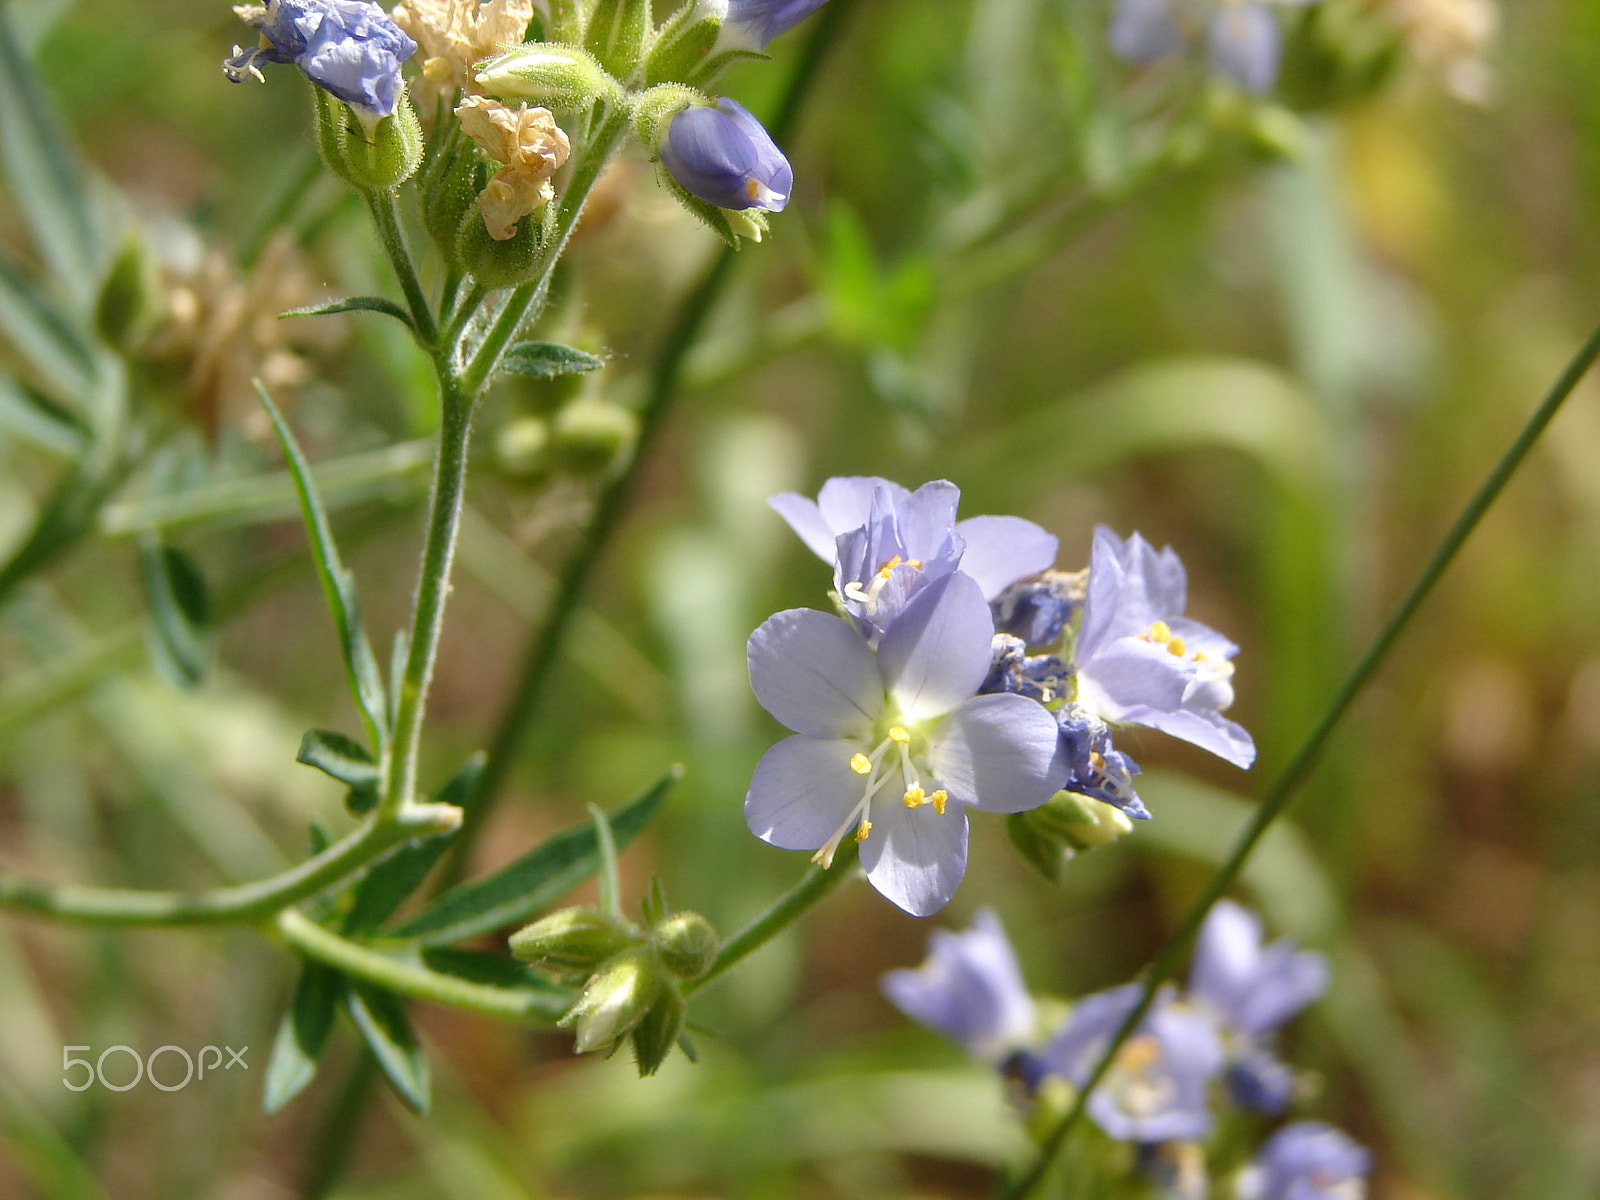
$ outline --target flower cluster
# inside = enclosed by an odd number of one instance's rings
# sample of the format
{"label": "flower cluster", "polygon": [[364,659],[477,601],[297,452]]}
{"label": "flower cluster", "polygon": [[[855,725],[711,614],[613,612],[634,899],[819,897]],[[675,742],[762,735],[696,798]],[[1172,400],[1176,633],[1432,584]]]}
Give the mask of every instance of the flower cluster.
{"label": "flower cluster", "polygon": [[[1139,767],[1112,746],[1112,726],[1134,724],[1164,730],[1247,767],[1254,753],[1248,733],[1219,714],[1232,700],[1230,660],[1238,648],[1215,631],[1184,617],[1185,575],[1175,553],[1098,529],[1087,572],[1053,571],[1058,540],[1031,522],[1007,515],[957,519],[958,488],[939,480],[912,491],[874,476],[829,479],[815,500],[788,492],[769,502],[816,555],[832,564],[836,615],[802,609],[776,614],[753,634],[748,647],[751,681],[762,705],[796,735],[769,750],[756,769],[744,808],[754,834],[779,847],[813,850],[826,867],[846,834],[854,833],[873,886],[907,911],[923,916],[946,904],[965,871],[968,809],[1011,814],[1039,812],[1041,830],[1061,823],[1047,802],[1064,790],[1143,820],[1150,816],[1131,785]],[[1079,803],[1065,819],[1094,826]]]}
{"label": "flower cluster", "polygon": [[1209,69],[1258,96],[1270,90],[1277,77],[1282,47],[1282,33],[1273,6],[1303,6],[1316,0],[1118,0],[1109,34],[1112,51],[1126,61],[1144,63],[1176,54],[1197,42],[1203,42]]}
{"label": "flower cluster", "polygon": [[[1161,1177],[1182,1176],[1168,1191],[1180,1195],[1205,1195],[1205,1159],[1201,1144],[1211,1133],[1223,1101],[1277,1117],[1287,1110],[1295,1092],[1296,1076],[1271,1053],[1275,1032],[1325,990],[1326,960],[1283,941],[1263,945],[1260,919],[1232,901],[1222,900],[1204,923],[1185,989],[1164,986],[1087,1101],[1087,1114],[1110,1139],[1137,1144],[1145,1168]],[[910,1017],[959,1041],[974,1057],[1018,1076],[1030,1096],[1046,1095],[1055,1080],[1083,1087],[1113,1035],[1140,1001],[1141,985],[1127,984],[1080,998],[1056,1030],[1039,1040],[1034,1031],[1035,1002],[1026,990],[1013,951],[995,915],[986,911],[961,935],[936,930],[920,968],[889,972],[882,981],[886,996]],[[1236,1178],[1236,1194],[1247,1200],[1357,1200],[1371,1161],[1366,1151],[1329,1126],[1300,1120],[1281,1127]]]}

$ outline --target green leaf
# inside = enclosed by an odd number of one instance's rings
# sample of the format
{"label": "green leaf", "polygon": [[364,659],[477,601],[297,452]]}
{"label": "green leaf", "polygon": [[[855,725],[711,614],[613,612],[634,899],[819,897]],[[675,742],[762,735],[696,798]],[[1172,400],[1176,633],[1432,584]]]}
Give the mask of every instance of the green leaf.
{"label": "green leaf", "polygon": [[419,1114],[426,1114],[429,1106],[431,1089],[429,1072],[425,1058],[399,998],[392,992],[355,981],[346,981],[346,1003],[350,1015],[385,1075],[403,1102]]}
{"label": "green leaf", "polygon": [[[424,945],[443,945],[486,933],[525,920],[598,870],[602,863],[595,825],[587,822],[564,830],[494,874],[446,893],[399,928],[398,936],[419,939]],[[674,768],[642,795],[609,817],[608,826],[618,848],[624,847],[650,822],[667,792],[681,774],[681,768]]]}
{"label": "green leaf", "polygon": [[377,744],[386,725],[386,700],[381,675],[360,619],[353,578],[341,563],[325,511],[317,494],[308,464],[288,426],[259,380],[254,385],[275,427],[292,474],[327,603],[334,618],[348,678],[357,703],[363,713],[371,740]]}
{"label": "green leaf", "polygon": [[347,809],[357,815],[365,813],[376,805],[380,776],[378,765],[364,747],[342,734],[333,731],[310,730],[304,736],[295,761],[318,769],[346,785],[350,790],[346,800]]}
{"label": "green leaf", "polygon": [[308,962],[302,970],[289,1006],[280,1024],[266,1072],[262,1109],[269,1115],[281,1110],[312,1081],[316,1073],[342,992],[342,975],[323,964]]}
{"label": "green leaf", "polygon": [[81,404],[93,388],[96,371],[92,352],[71,323],[42,296],[37,286],[4,260],[0,260],[0,329],[20,357],[32,368],[29,374],[38,385],[64,404]]}
{"label": "green leaf", "polygon": [[12,196],[28,222],[32,237],[51,273],[85,311],[97,287],[100,233],[92,217],[88,181],[75,155],[72,140],[20,44],[11,23],[10,5],[0,5],[0,147]]}
{"label": "green leaf", "polygon": [[208,590],[198,569],[187,554],[150,536],[140,541],[141,571],[151,618],[152,646],[157,658],[181,686],[192,687],[203,678],[210,657],[214,634]]}
{"label": "green leaf", "polygon": [[[416,890],[453,838],[455,831],[403,845],[369,870],[355,888],[351,907],[346,915],[343,928],[348,935],[373,930],[384,921]],[[480,752],[468,760],[432,799],[440,803],[461,806],[472,791],[483,770],[485,756]]]}
{"label": "green leaf", "polygon": [[597,370],[605,365],[605,358],[559,343],[530,341],[517,344],[508,349],[500,363],[501,370],[540,379],[552,379],[565,375],[586,373]]}
{"label": "green leaf", "polygon": [[414,326],[410,315],[400,306],[384,298],[369,296],[358,296],[318,305],[292,309],[279,314],[279,319],[306,316],[329,315],[353,311],[372,311],[393,317],[414,331]]}
{"label": "green leaf", "polygon": [[87,445],[83,430],[70,416],[13,380],[0,378],[0,430],[32,443],[63,458],[76,459],[83,453]]}

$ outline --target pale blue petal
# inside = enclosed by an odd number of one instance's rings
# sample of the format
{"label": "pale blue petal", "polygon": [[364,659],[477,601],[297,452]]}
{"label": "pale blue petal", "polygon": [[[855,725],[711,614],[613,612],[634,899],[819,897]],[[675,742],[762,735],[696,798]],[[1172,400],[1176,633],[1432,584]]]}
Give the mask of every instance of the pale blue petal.
{"label": "pale blue petal", "polygon": [[1048,800],[1064,781],[1055,777],[1059,737],[1056,717],[1042,705],[1018,695],[996,694],[975,697],[960,705],[943,720],[928,744],[928,764],[939,784],[956,800],[989,812],[1012,813],[1034,808]]}
{"label": "pale blue petal", "polygon": [[914,916],[929,916],[947,904],[964,876],[967,854],[967,818],[963,804],[951,803],[942,815],[929,805],[908,809],[895,798],[872,805],[873,828],[861,845],[861,862],[873,887],[893,903]]}
{"label": "pale blue petal", "polygon": [[[874,494],[881,488],[886,489],[898,501],[902,501],[911,494],[902,486],[880,477],[832,477],[823,484],[818,497],[818,506],[824,520],[836,536],[867,524],[872,509]],[[827,557],[832,558],[831,546]]]}
{"label": "pale blue petal", "polygon": [[1214,711],[1183,709],[1171,712],[1131,705],[1118,720],[1151,727],[1200,747],[1242,768],[1248,768],[1255,760],[1256,751],[1250,734],[1240,726]]}
{"label": "pale blue petal", "polygon": [[1158,552],[1139,533],[1133,533],[1124,547],[1123,560],[1127,567],[1126,589],[1130,594],[1129,601],[1143,608],[1148,615],[1137,618],[1143,627],[1155,619],[1181,615],[1186,605],[1186,574],[1177,553],[1167,546]]}
{"label": "pale blue petal", "polygon": [[1213,661],[1224,661],[1232,658],[1239,653],[1239,647],[1224,635],[1197,621],[1177,616],[1167,616],[1165,619],[1172,633],[1183,640],[1186,654],[1191,657],[1200,652]]}
{"label": "pale blue petal", "polygon": [[1170,653],[1165,646],[1138,638],[1128,637],[1116,640],[1079,668],[1080,696],[1093,695],[1098,715],[1112,723],[1143,719],[1126,715],[1134,708],[1153,711],[1172,711],[1180,708],[1186,688],[1196,673],[1195,664]]}
{"label": "pale blue petal", "polygon": [[1057,538],[1032,522],[1012,516],[979,516],[956,523],[955,530],[967,542],[960,564],[961,571],[975,579],[983,590],[986,600],[994,600],[1009,585],[1017,580],[1046,570],[1054,565],[1059,543]]}
{"label": "pale blue petal", "polygon": [[928,957],[918,969],[890,971],[883,977],[882,988],[887,997],[913,1019],[960,1042],[974,1057],[996,1063],[1028,1040],[1035,1021],[1035,1006],[1026,989],[1015,955],[993,911],[985,909],[976,914],[972,928],[960,933],[936,929],[930,937]]}
{"label": "pale blue petal", "polygon": [[905,557],[928,563],[949,555],[960,493],[958,487],[947,481],[939,480],[926,483],[897,505],[894,514],[902,553]]}
{"label": "pale blue petal", "polygon": [[1222,899],[1217,901],[1203,923],[1196,940],[1189,980],[1189,990],[1192,994],[1203,997],[1221,1011],[1229,1011],[1235,998],[1247,990],[1259,963],[1263,933],[1260,918],[1232,900]]}
{"label": "pale blue petal", "polygon": [[1266,948],[1261,956],[1257,977],[1234,1011],[1234,1024],[1245,1034],[1258,1037],[1275,1030],[1324,993],[1328,982],[1328,966],[1323,956],[1309,951],[1300,951],[1288,942],[1280,941]]}
{"label": "pale blue petal", "polygon": [[817,503],[796,493],[780,493],[769,498],[768,505],[784,519],[812,552],[827,562],[833,562],[836,535],[824,518]]}
{"label": "pale blue petal", "polygon": [[849,740],[832,740],[793,736],[773,745],[758,762],[744,805],[747,824],[754,836],[782,849],[818,850],[834,836],[864,792],[864,780],[848,766],[859,745]]}
{"label": "pale blue petal", "polygon": [[1173,14],[1174,0],[1119,0],[1113,15],[1110,33],[1110,47],[1118,57],[1131,62],[1147,62],[1179,51],[1184,44]]}
{"label": "pale blue petal", "polygon": [[912,600],[882,636],[877,661],[900,713],[912,721],[941,716],[976,694],[989,670],[993,629],[989,608],[977,583],[958,571],[926,585]]}
{"label": "pale blue petal", "polygon": [[1088,584],[1082,611],[1081,625],[1074,644],[1074,659],[1081,664],[1098,654],[1103,645],[1123,634],[1143,633],[1148,625],[1118,629],[1119,605],[1126,573],[1122,557],[1122,542],[1108,527],[1100,526],[1095,529],[1090,559]]}
{"label": "pale blue petal", "polygon": [[1222,5],[1213,18],[1209,29],[1208,54],[1212,69],[1231,78],[1246,90],[1259,95],[1269,91],[1276,77],[1279,63],[1281,35],[1275,16],[1266,5],[1248,1]]}
{"label": "pale blue petal", "polygon": [[875,658],[861,635],[846,620],[810,609],[791,609],[772,616],[751,635],[747,646],[750,680],[757,699],[766,710],[789,729],[816,739],[867,733],[884,706],[885,686]]}

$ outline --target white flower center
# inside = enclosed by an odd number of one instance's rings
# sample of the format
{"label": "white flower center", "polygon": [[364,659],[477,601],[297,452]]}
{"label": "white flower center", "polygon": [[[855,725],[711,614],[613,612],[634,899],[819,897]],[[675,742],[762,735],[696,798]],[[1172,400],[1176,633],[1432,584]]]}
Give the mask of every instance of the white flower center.
{"label": "white flower center", "polygon": [[849,758],[849,767],[855,774],[866,777],[862,795],[827,842],[813,856],[812,861],[826,868],[830,867],[838,847],[846,833],[854,826],[854,838],[859,843],[866,839],[872,828],[870,813],[872,802],[897,778],[904,806],[913,810],[930,804],[936,813],[943,815],[949,798],[947,791],[936,786],[931,791],[924,786],[923,777],[932,773],[918,766],[912,751],[913,734],[905,722],[890,724],[884,737],[868,752],[857,751]]}

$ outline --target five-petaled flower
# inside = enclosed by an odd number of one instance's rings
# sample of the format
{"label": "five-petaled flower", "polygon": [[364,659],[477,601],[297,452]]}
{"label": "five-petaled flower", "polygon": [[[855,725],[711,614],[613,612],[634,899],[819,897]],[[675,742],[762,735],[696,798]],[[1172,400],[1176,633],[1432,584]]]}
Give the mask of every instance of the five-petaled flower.
{"label": "five-petaled flower", "polygon": [[1113,52],[1128,62],[1146,62],[1176,54],[1195,41],[1204,40],[1209,68],[1257,95],[1267,92],[1276,80],[1281,54],[1282,33],[1272,5],[1303,6],[1313,0],[1119,0],[1112,19],[1110,42]]}
{"label": "five-petaled flower", "polygon": [[1240,1200],[1362,1200],[1366,1193],[1365,1179],[1371,1168],[1371,1157],[1368,1151],[1336,1128],[1320,1122],[1302,1121],[1287,1124],[1272,1135],[1237,1179],[1236,1194]]}
{"label": "five-petaled flower", "polygon": [[1103,525],[1095,533],[1081,624],[1073,644],[1072,663],[1077,679],[1077,704],[1109,724],[1142,724],[1191,742],[1239,766],[1248,767],[1256,757],[1253,740],[1243,728],[1220,715],[1233,701],[1231,660],[1239,647],[1209,627],[1182,616],[1186,601],[1186,572],[1170,547],[1158,552],[1137,533],[1124,542]]}
{"label": "five-petaled flower", "polygon": [[364,0],[271,0],[267,6],[239,6],[235,10],[241,18],[261,31],[260,45],[247,51],[235,46],[234,55],[223,63],[224,72],[235,82],[262,77],[256,62],[292,63],[324,89],[375,120],[393,113],[401,77],[401,66],[415,51],[416,45],[377,4]]}
{"label": "five-petaled flower", "polygon": [[711,205],[732,210],[758,209],[777,213],[785,207],[793,187],[793,174],[789,162],[757,119],[742,105],[728,97],[719,97],[711,105],[693,104],[672,115],[658,149],[660,161],[672,179],[689,194]]}
{"label": "five-petaled flower", "polygon": [[750,638],[748,652],[751,683],[762,706],[795,734],[770,748],[757,765],[745,803],[746,821],[755,835],[781,848],[815,850],[815,861],[827,867],[843,837],[854,834],[868,878],[879,892],[913,915],[931,914],[948,901],[965,873],[968,807],[1008,814],[1041,805],[1057,790],[1057,722],[1041,705],[1017,695],[976,695],[989,666],[992,623],[981,588],[964,574],[952,573],[923,588],[884,633],[875,652],[850,622],[810,609],[785,610],[766,621]]}
{"label": "five-petaled flower", "polygon": [[1030,1041],[1035,1021],[1035,1004],[1027,991],[1012,948],[996,915],[986,908],[977,913],[969,930],[959,933],[936,929],[929,938],[928,957],[918,968],[891,971],[882,978],[882,988],[887,997],[911,1018],[960,1042],[973,1057],[998,1065]]}

